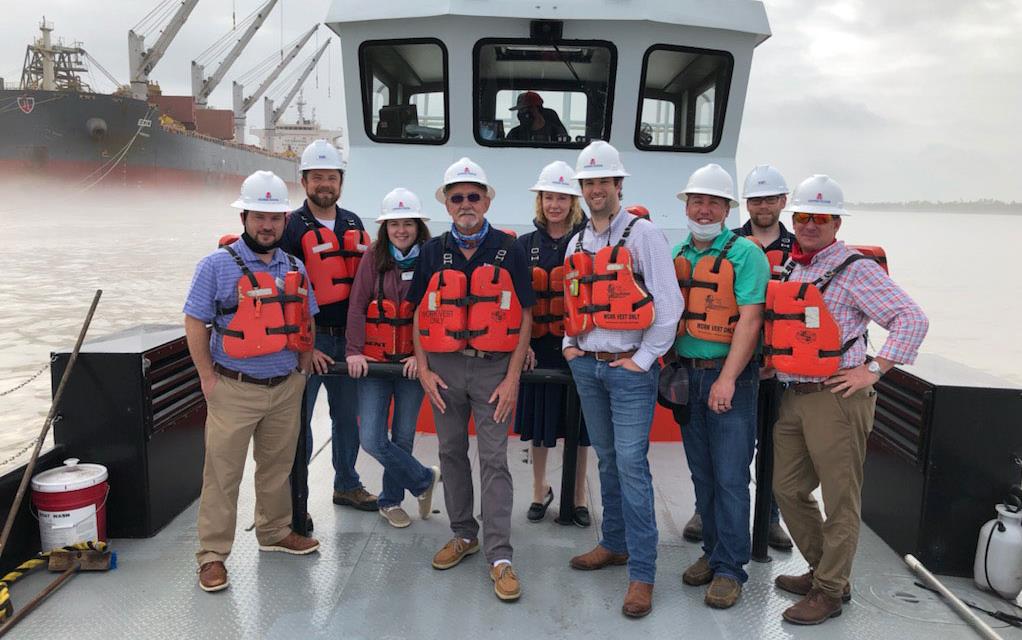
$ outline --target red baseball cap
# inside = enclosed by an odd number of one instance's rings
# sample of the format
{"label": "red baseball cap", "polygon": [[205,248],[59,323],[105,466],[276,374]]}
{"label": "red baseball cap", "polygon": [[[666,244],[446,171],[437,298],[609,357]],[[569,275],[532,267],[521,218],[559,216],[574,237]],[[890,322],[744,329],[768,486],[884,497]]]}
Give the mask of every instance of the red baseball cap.
{"label": "red baseball cap", "polygon": [[537,93],[532,91],[528,91],[518,95],[516,102],[516,106],[510,108],[512,111],[534,106],[543,106],[543,98]]}

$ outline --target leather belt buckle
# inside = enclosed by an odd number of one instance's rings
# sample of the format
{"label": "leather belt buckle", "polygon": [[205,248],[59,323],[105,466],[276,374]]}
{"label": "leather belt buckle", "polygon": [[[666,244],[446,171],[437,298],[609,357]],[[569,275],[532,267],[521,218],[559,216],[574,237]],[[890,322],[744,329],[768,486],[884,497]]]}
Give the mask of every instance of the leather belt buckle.
{"label": "leather belt buckle", "polygon": [[489,352],[479,350],[472,348],[468,348],[460,351],[461,354],[468,357],[472,357],[476,358],[485,359],[492,357]]}

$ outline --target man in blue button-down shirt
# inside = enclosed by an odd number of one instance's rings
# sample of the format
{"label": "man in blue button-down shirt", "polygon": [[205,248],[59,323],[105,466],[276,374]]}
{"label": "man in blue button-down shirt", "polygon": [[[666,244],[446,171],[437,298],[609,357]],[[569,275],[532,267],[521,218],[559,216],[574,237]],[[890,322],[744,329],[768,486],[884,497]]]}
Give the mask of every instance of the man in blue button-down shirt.
{"label": "man in blue button-down shirt", "polygon": [[[253,275],[266,273],[272,277],[279,295],[286,273],[295,269],[305,274],[303,263],[278,248],[288,208],[286,184],[270,171],[260,171],[247,178],[240,196],[231,206],[242,209],[243,237],[207,256],[199,262],[184,306],[186,337],[207,404],[203,483],[198,516],[200,587],[205,591],[220,591],[229,585],[224,561],[231,551],[236,526],[237,500],[249,443],[253,441],[256,497],[256,535],[262,551],[278,551],[299,555],[314,552],[320,543],[291,531],[292,504],[288,479],[295,455],[300,423],[300,405],[312,354],[283,349],[263,355],[243,358],[229,356],[224,349],[224,331],[231,325],[239,304],[239,285]],[[309,316],[318,310],[312,291],[308,289]],[[260,299],[261,305],[283,304]]]}

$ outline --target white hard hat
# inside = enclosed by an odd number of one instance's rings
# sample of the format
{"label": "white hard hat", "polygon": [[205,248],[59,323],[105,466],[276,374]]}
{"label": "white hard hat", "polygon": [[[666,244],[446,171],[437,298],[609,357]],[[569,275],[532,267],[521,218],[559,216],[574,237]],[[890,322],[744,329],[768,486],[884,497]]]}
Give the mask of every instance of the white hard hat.
{"label": "white hard hat", "polygon": [[449,185],[466,182],[479,184],[485,187],[487,196],[492,199],[495,197],[495,192],[488,182],[487,177],[481,166],[467,157],[463,157],[447,168],[444,174],[443,183],[435,192],[436,199],[441,203],[447,203],[444,191]]}
{"label": "white hard hat", "polygon": [[607,177],[627,177],[631,174],[626,172],[617,150],[607,142],[600,140],[596,140],[591,143],[580,152],[576,163],[575,176],[576,180]]}
{"label": "white hard hat", "polygon": [[376,223],[382,223],[388,220],[399,219],[420,219],[427,222],[430,218],[422,213],[421,201],[415,193],[405,188],[398,187],[389,192],[383,199],[381,206],[381,215],[376,219]]}
{"label": "white hard hat", "polygon": [[342,152],[326,139],[317,139],[308,145],[302,153],[300,167],[300,171],[315,169],[335,169],[344,172],[348,164],[343,156]]}
{"label": "white hard hat", "polygon": [[239,198],[229,206],[239,209],[263,212],[287,212],[291,210],[288,198],[287,186],[283,180],[271,171],[256,171],[244,180],[241,187]]}
{"label": "white hard hat", "polygon": [[836,182],[827,175],[817,174],[801,182],[793,192],[792,197],[785,211],[793,213],[816,213],[848,216],[849,214],[844,208],[844,198],[842,189]]}
{"label": "white hard hat", "polygon": [[554,161],[543,168],[536,183],[530,190],[536,192],[546,192],[561,193],[577,197],[581,196],[574,170],[564,161]]}
{"label": "white hard hat", "polygon": [[779,171],[771,165],[756,165],[745,180],[743,188],[743,195],[745,199],[756,197],[762,197],[776,195],[788,195],[789,190],[783,177]]}
{"label": "white hard hat", "polygon": [[729,201],[729,206],[734,207],[738,205],[735,194],[734,181],[729,173],[718,164],[710,163],[698,169],[692,173],[684,190],[677,194],[678,200],[687,201],[688,194],[701,194],[720,197]]}

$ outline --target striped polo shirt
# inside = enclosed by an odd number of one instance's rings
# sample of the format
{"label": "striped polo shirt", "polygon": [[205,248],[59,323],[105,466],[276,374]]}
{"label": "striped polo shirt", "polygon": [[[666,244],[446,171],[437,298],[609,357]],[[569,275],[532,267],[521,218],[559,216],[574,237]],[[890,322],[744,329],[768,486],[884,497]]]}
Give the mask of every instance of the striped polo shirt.
{"label": "striped polo shirt", "polygon": [[[185,314],[208,324],[213,322],[216,314],[216,303],[225,308],[235,307],[238,302],[238,282],[242,275],[241,270],[227,251],[219,249],[201,260],[198,264],[187,295],[183,310]],[[286,375],[298,366],[298,353],[286,350],[271,354],[242,359],[232,358],[224,352],[221,335],[215,331],[211,331],[210,348],[213,361],[229,369],[262,379]],[[270,263],[265,263],[241,239],[229,245],[240,256],[248,268],[254,273],[265,272],[272,274],[280,289],[285,274],[291,269],[287,254],[280,249],[276,250]],[[319,311],[313,292],[309,287],[309,302],[311,316]],[[224,327],[233,319],[234,313],[216,318],[216,323]],[[305,268],[301,261],[294,257],[299,270],[304,274]]]}

